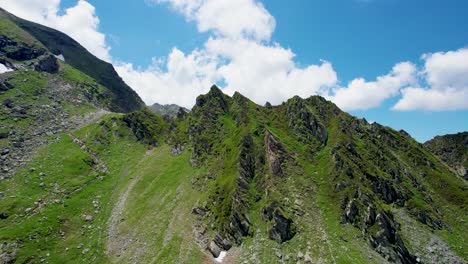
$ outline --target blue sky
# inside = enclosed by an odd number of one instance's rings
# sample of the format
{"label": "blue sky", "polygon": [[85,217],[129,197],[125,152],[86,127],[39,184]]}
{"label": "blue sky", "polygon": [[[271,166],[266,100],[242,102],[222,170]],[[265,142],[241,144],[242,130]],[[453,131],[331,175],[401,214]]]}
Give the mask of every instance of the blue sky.
{"label": "blue sky", "polygon": [[[324,95],[352,114],[399,129],[404,129],[419,141],[424,141],[436,135],[468,130],[468,94],[468,69],[460,64],[465,59],[468,40],[468,1],[458,0],[437,1],[433,0],[295,0],[287,1],[269,0],[260,1],[242,0],[252,6],[253,14],[264,16],[256,20],[252,19],[253,28],[248,25],[232,25],[264,35],[244,34],[233,35],[220,25],[208,15],[202,17],[199,13],[202,8],[187,11],[186,6],[177,6],[173,0],[117,0],[111,1],[87,0],[94,8],[92,16],[100,19],[94,30],[106,36],[103,46],[110,49],[108,60],[112,61],[125,80],[149,103],[153,102],[191,104],[195,95],[208,90],[210,81],[226,86],[227,93],[239,90],[260,104],[263,99],[278,103],[296,92],[304,97],[314,94]],[[282,75],[297,71],[301,78],[288,78],[280,83],[284,86],[305,86],[297,91],[283,92],[289,87],[279,87],[273,92],[268,89],[270,81],[250,76],[245,83],[235,73],[248,56],[252,56],[252,62],[269,62],[269,57],[280,57],[271,64],[278,64],[281,70],[264,69],[257,65],[252,66],[251,70]],[[66,8],[72,8],[78,5],[76,0],[62,0],[56,16],[66,16]],[[415,93],[398,111],[393,109],[402,99],[401,93],[408,88],[413,89]],[[258,52],[260,57],[229,52],[241,45]],[[415,96],[431,89],[440,91],[440,101],[446,102],[436,107],[431,107],[439,94]],[[458,96],[446,96],[443,85],[453,87]],[[409,62],[400,70],[391,70],[401,62]],[[353,86],[348,83],[359,78],[365,79]],[[363,97],[353,99],[356,93],[368,93]],[[382,87],[382,92],[388,94],[382,97],[376,87]],[[73,32],[72,36],[80,41],[81,35]],[[381,82],[377,81],[378,76],[389,79]],[[248,84],[258,81],[260,88]],[[309,81],[314,82],[314,89],[307,86]],[[224,43],[228,50],[218,51]],[[341,89],[343,96],[337,96],[336,92]],[[24,16],[34,17],[25,11]],[[218,67],[225,62],[228,67]],[[202,70],[189,68],[201,66]],[[184,76],[185,71],[195,71]],[[67,33],[67,28],[58,28]],[[209,39],[221,40],[213,43]],[[174,67],[179,71],[172,73]]]}

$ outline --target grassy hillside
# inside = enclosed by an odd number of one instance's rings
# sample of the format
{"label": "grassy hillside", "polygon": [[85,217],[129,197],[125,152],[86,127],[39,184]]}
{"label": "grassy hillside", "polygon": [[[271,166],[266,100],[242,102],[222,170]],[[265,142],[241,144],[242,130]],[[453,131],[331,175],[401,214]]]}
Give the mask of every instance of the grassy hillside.
{"label": "grassy hillside", "polygon": [[[3,25],[0,34],[6,36],[14,36],[13,40],[19,40],[24,43],[39,47],[43,53],[46,49],[51,53],[55,55],[63,55],[67,64],[68,64],[96,80],[101,85],[109,90],[109,109],[114,112],[129,112],[142,109],[144,105],[139,96],[127,85],[123,81],[118,75],[112,65],[97,58],[90,53],[77,42],[65,34],[56,30],[28,21],[19,18],[12,15],[1,9],[0,10],[0,20]],[[15,37],[21,37],[20,39]]]}

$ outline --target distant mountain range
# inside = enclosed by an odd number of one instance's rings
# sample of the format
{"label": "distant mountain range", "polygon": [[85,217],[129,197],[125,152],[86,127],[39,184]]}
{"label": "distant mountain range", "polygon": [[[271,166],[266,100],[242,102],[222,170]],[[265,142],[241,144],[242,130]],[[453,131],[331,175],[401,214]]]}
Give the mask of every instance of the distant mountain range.
{"label": "distant mountain range", "polygon": [[423,144],[428,149],[434,154],[451,167],[454,171],[456,173],[468,180],[468,131],[460,133],[442,136],[438,136],[433,139],[428,141]]}
{"label": "distant mountain range", "polygon": [[190,110],[186,108],[173,104],[163,105],[156,103],[151,106],[150,105],[150,110],[153,112],[162,116],[166,115],[172,117],[173,117],[177,116],[178,112],[180,114],[188,113]]}

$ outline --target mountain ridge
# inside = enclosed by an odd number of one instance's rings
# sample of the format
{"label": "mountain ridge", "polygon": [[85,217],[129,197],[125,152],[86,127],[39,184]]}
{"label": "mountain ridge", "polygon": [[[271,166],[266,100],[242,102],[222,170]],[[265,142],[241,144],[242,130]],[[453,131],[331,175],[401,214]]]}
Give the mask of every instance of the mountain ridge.
{"label": "mountain ridge", "polygon": [[117,112],[129,112],[138,110],[142,108],[144,104],[140,98],[119,76],[111,64],[106,62],[102,61],[90,53],[77,42],[65,34],[61,32],[36,23],[31,22],[17,17],[0,8],[0,15],[6,17],[31,35],[44,45],[51,53],[57,56],[62,55],[66,60],[68,64],[95,79],[103,86],[109,89],[113,95],[110,106],[110,110]]}

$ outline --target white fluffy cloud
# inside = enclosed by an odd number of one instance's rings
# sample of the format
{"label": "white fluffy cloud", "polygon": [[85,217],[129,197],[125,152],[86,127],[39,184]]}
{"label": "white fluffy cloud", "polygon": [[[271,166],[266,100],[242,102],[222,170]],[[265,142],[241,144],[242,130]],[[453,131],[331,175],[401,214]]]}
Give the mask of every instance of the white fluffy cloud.
{"label": "white fluffy cloud", "polygon": [[336,103],[340,108],[348,110],[364,110],[380,106],[383,101],[399,94],[401,88],[416,83],[416,75],[417,71],[415,65],[409,62],[403,62],[394,66],[391,72],[386,75],[377,77],[376,81],[368,82],[362,78],[355,79],[350,82],[347,87],[341,87],[334,90],[334,95],[329,97],[329,99]]}
{"label": "white fluffy cloud", "polygon": [[422,59],[425,61],[424,68],[420,74],[427,87],[410,87],[402,89],[402,97],[392,109],[403,111],[414,110],[423,110],[436,111],[468,109],[468,48],[463,48],[456,51],[442,52],[422,55]]}
{"label": "white fluffy cloud", "polygon": [[51,27],[66,33],[76,40],[93,54],[102,59],[107,61],[111,61],[110,48],[106,42],[105,35],[98,31],[99,19],[96,15],[94,6],[84,0],[79,0],[76,5],[65,10],[63,14],[60,13],[60,0],[1,0],[0,6],[10,12],[22,18]]}
{"label": "white fluffy cloud", "polygon": [[174,49],[165,62],[154,64],[147,69],[139,69],[130,64],[121,63],[117,67],[117,71],[131,86],[135,88],[149,105],[155,102],[164,103],[175,103],[188,107],[193,106],[196,96],[208,90],[212,83],[222,84],[224,93],[231,94],[237,91],[247,96],[261,105],[267,101],[278,103],[295,95],[299,95],[303,97],[321,93],[336,85],[337,77],[330,62],[323,61],[315,65],[309,65],[305,67],[298,67],[294,61],[295,54],[290,50],[269,41],[275,27],[275,20],[259,1],[253,0],[151,0],[155,3],[167,3],[178,12],[182,14],[190,21],[195,21],[200,32],[211,32],[212,36],[207,40],[202,48],[194,51],[187,55],[178,50]]}
{"label": "white fluffy cloud", "polygon": [[199,95],[207,92],[212,84],[220,78],[216,74],[216,63],[203,51],[195,51],[190,54],[186,55],[175,47],[168,57],[166,66],[168,71],[161,70],[161,62],[153,58],[153,64],[147,69],[142,70],[135,67],[130,63],[117,63],[115,68],[121,77],[128,83],[135,88],[145,102],[151,104],[156,102],[161,103],[176,103],[182,106],[191,107],[194,103],[195,98]]}
{"label": "white fluffy cloud", "polygon": [[337,81],[337,76],[330,63],[324,61],[318,65],[312,65],[302,68],[296,66],[293,60],[295,55],[291,50],[283,48],[277,44],[271,45],[267,45],[244,39],[238,40],[234,40],[226,38],[220,39],[209,39],[206,44],[206,48],[210,53],[215,54],[220,58],[230,62],[220,66],[217,70],[219,74],[223,79],[226,84],[225,93],[232,94],[237,91],[247,96],[256,102],[263,104],[266,100],[276,104],[295,95],[306,97],[311,95],[320,93],[322,90],[335,85]]}
{"label": "white fluffy cloud", "polygon": [[204,32],[211,30],[220,35],[231,38],[251,38],[257,40],[269,40],[275,28],[275,20],[267,10],[266,10],[261,3],[254,0],[162,0],[151,0],[156,3],[169,3],[173,9],[183,14],[187,19],[196,21],[199,31]]}

